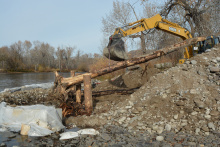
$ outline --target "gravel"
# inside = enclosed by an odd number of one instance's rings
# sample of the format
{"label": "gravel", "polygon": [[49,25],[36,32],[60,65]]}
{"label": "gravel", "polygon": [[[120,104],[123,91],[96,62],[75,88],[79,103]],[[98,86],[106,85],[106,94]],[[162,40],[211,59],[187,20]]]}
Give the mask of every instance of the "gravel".
{"label": "gravel", "polygon": [[[146,83],[139,89],[131,95],[113,95],[100,97],[95,99],[96,101],[92,116],[85,116],[69,117],[64,120],[67,126],[76,126],[80,128],[86,128],[91,127],[97,129],[101,134],[94,136],[88,135],[84,135],[77,138],[61,141],[59,139],[59,132],[55,133],[50,136],[37,138],[37,140],[33,139],[29,140],[27,139],[21,143],[14,145],[39,146],[93,146],[171,146],[220,146],[220,125],[219,121],[220,107],[220,70],[220,48],[198,55],[189,60],[184,64],[173,67],[163,71],[150,77]],[[53,95],[50,94],[51,89],[33,89],[26,91],[22,91],[11,93],[4,93],[0,94],[0,100],[6,102],[11,105],[24,105],[35,104],[54,105],[58,107],[62,101],[55,100]],[[0,146],[8,145],[7,137],[6,142],[1,143]],[[15,138],[12,134],[11,140],[16,140],[18,136],[17,133]],[[132,77],[137,77],[129,72]],[[136,85],[140,86],[139,81]],[[121,81],[116,82],[121,83]]]}

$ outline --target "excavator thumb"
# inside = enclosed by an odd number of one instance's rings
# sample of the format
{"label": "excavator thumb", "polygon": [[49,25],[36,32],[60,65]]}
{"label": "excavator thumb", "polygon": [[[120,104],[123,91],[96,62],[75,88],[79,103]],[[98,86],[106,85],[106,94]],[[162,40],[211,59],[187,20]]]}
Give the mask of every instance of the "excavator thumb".
{"label": "excavator thumb", "polygon": [[123,61],[127,59],[128,59],[127,55],[125,51],[124,42],[121,38],[122,37],[119,37],[115,35],[114,37],[110,37],[108,46],[105,48],[104,48],[103,52],[104,56],[111,59],[111,60],[118,61]]}

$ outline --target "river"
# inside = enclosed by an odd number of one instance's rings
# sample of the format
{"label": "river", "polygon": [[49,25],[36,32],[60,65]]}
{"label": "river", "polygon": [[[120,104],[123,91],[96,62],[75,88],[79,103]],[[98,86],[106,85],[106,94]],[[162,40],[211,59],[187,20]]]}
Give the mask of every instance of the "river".
{"label": "river", "polygon": [[[4,90],[5,88],[9,88],[20,87],[25,85],[38,84],[45,83],[54,82],[55,78],[55,76],[53,72],[48,72],[50,73],[0,73],[0,92]],[[60,75],[64,77],[68,77],[70,76],[70,72],[66,73],[59,73]]]}

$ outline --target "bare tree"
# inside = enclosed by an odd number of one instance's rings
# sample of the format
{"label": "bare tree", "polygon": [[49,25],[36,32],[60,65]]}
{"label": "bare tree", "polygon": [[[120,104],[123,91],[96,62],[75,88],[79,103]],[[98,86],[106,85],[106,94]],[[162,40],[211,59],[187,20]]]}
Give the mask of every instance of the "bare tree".
{"label": "bare tree", "polygon": [[9,48],[6,46],[4,46],[0,48],[0,54],[1,52],[0,57],[0,68],[5,69],[6,69],[6,63],[8,59]]}
{"label": "bare tree", "polygon": [[185,22],[187,22],[190,27],[191,33],[194,36],[211,35],[212,31],[210,27],[211,26],[209,20],[210,22],[210,13],[208,13],[209,9],[214,7],[214,2],[218,2],[214,0],[168,0],[161,14],[167,17],[169,14],[173,13],[177,13],[177,11],[183,11],[182,16],[180,14],[179,17],[183,17]]}
{"label": "bare tree", "polygon": [[[123,2],[116,0],[117,1],[113,1],[113,8],[110,12],[109,14],[102,18],[102,25],[103,23],[102,31],[104,35],[107,39],[104,39],[102,40],[104,44],[106,40],[108,40],[109,36],[111,36],[114,32],[116,28],[120,27],[125,26],[129,23],[134,21],[135,19],[133,14],[132,9],[129,4],[130,3]],[[132,41],[132,40],[127,37],[125,37],[123,38],[126,44],[130,41]],[[104,45],[107,46],[107,45],[108,44]],[[130,40],[128,41],[126,40]]]}
{"label": "bare tree", "polygon": [[109,14],[102,18],[102,22],[103,26],[102,30],[104,34],[104,35],[108,36],[108,37],[114,33],[115,29],[115,28],[123,26],[131,22],[132,20],[132,15],[131,17],[132,11],[132,10],[128,3],[118,1],[118,0],[114,1],[113,2],[113,9]]}
{"label": "bare tree", "polygon": [[27,69],[30,69],[32,64],[31,61],[31,56],[30,52],[32,45],[33,44],[29,41],[25,40],[23,43],[24,54],[24,58],[25,64]]}
{"label": "bare tree", "polygon": [[[142,18],[148,18],[153,16],[156,15],[159,10],[157,6],[152,4],[147,0],[141,2],[140,4],[141,0],[138,0],[133,3],[128,2],[124,2],[114,1],[113,4],[113,9],[108,16],[107,14],[106,17],[102,19],[103,26],[103,30],[104,34],[109,36],[113,34],[115,28],[125,26],[129,23],[134,22],[141,19]],[[133,34],[127,37],[125,37],[125,40],[129,40],[126,42],[131,42],[132,45],[133,43],[134,38],[136,38],[140,39],[140,47],[142,51],[143,54],[147,53],[146,52],[146,43],[148,43],[147,45],[152,47],[148,47],[150,48],[155,48],[156,46],[155,42],[155,38],[157,39],[159,38],[155,36],[158,34],[162,34],[157,32],[159,31],[152,31],[147,30],[149,31],[144,31],[139,33]],[[142,8],[144,13],[142,14],[137,15],[137,12],[141,13],[140,12],[141,10],[136,11],[135,6],[139,5],[138,9]]]}
{"label": "bare tree", "polygon": [[72,64],[75,64],[73,63],[71,64],[73,51],[77,48],[76,47],[72,47],[68,46],[70,47],[65,47],[64,50],[64,55],[63,53],[64,56],[66,69],[68,69],[69,70],[72,66],[73,68]]}

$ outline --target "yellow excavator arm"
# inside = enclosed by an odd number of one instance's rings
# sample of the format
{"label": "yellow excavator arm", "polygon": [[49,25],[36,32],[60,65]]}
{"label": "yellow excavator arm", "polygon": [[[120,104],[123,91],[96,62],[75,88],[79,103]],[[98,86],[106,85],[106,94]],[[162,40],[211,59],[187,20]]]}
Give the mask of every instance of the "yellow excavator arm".
{"label": "yellow excavator arm", "polygon": [[[108,47],[107,46],[108,50],[108,54],[105,54],[107,51],[103,52],[106,57],[111,56],[111,54],[113,54],[117,55],[118,51],[117,53],[112,52],[114,51],[116,47],[114,47],[118,44],[114,44],[113,48],[112,46],[111,46],[113,42],[112,39],[124,37],[144,31],[155,28],[166,32],[177,36],[183,39],[184,40],[191,38],[192,38],[192,36],[188,30],[175,23],[174,23],[162,18],[159,13],[156,15],[150,18],[144,18],[132,23],[130,23],[127,25],[123,27],[116,28],[114,34],[110,37],[110,41]],[[189,58],[193,56],[193,54],[192,47],[189,47],[189,51],[187,48],[185,49],[184,58]],[[183,58],[182,62],[180,59],[180,63],[185,61],[184,60]],[[123,28],[127,28],[128,29],[123,29]]]}
{"label": "yellow excavator arm", "polygon": [[130,23],[127,25],[125,26],[132,26],[128,28],[130,29],[124,30],[121,28],[116,28],[116,29],[113,35],[120,34],[124,37],[127,36],[140,32],[155,28],[161,30],[162,30],[171,34],[175,35],[184,39],[192,38],[192,37],[189,31],[179,25],[175,23],[173,23],[167,20],[162,18],[160,15],[161,14],[158,14],[152,17],[147,19],[145,18],[132,23]]}

